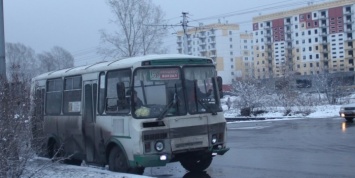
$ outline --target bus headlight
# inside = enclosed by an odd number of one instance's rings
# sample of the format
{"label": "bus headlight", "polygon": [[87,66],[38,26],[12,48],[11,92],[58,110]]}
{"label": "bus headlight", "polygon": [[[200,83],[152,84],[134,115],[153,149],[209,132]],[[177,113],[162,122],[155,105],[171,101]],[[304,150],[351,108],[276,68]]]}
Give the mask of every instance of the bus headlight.
{"label": "bus headlight", "polygon": [[211,143],[214,144],[217,142],[217,135],[215,134],[212,135]]}
{"label": "bus headlight", "polygon": [[162,141],[158,141],[155,143],[155,147],[156,151],[161,152],[164,148],[164,143]]}

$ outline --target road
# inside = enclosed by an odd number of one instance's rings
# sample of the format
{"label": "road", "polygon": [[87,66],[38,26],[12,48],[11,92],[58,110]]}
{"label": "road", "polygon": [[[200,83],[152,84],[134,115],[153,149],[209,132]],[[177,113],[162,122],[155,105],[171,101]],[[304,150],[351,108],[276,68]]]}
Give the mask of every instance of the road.
{"label": "road", "polygon": [[203,173],[196,174],[188,173],[181,167],[179,163],[172,163],[165,167],[153,168],[146,168],[144,175],[155,177],[164,178],[233,178],[237,177],[246,178],[264,178],[268,177],[277,178],[292,177],[313,178],[318,178],[355,177],[355,123],[350,123],[340,118],[323,118],[313,119],[274,120],[249,122],[241,122],[228,124],[228,146],[231,150],[223,156],[215,157],[210,167]]}

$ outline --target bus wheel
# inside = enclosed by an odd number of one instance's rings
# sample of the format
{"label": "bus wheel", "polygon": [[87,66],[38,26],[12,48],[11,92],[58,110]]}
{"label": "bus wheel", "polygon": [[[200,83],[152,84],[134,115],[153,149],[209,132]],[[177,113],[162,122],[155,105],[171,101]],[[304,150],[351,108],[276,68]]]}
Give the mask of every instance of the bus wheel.
{"label": "bus wheel", "polygon": [[113,148],[112,148],[109,155],[109,169],[110,171],[119,172],[127,173],[129,169],[129,168],[128,164],[127,159],[121,150],[117,146]]}
{"label": "bus wheel", "polygon": [[55,141],[51,141],[49,144],[48,149],[48,154],[49,158],[53,161],[57,161],[59,160],[58,157],[59,159],[62,155],[62,151],[59,144]]}
{"label": "bus wheel", "polygon": [[187,170],[191,172],[203,171],[210,166],[210,165],[212,161],[212,156],[194,156],[190,157],[187,157],[181,160],[180,162],[183,167]]}

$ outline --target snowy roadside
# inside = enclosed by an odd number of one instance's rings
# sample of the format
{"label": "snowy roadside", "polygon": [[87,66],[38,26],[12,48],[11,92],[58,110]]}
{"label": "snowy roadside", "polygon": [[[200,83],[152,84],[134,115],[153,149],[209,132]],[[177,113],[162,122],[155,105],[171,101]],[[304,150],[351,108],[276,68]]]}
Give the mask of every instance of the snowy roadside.
{"label": "snowy roadside", "polygon": [[[255,118],[282,118],[286,119],[286,118],[290,119],[295,118],[325,118],[340,117],[339,114],[339,110],[341,106],[342,105],[324,105],[320,106],[310,106],[312,107],[306,106],[302,106],[305,108],[309,109],[310,113],[311,114],[305,116],[299,113],[292,113],[288,116],[284,116],[284,109],[280,107],[281,108],[269,108],[267,113],[265,113],[255,116],[252,117]],[[240,116],[240,110],[237,109],[233,110],[227,110],[227,108],[223,108],[225,113],[224,116],[227,118],[235,118],[237,117],[240,118],[242,117],[249,118],[245,116]],[[300,108],[295,109],[296,110]]]}
{"label": "snowy roadside", "polygon": [[78,178],[149,178],[151,177],[137,175],[120,173],[112,172],[101,167],[85,166],[76,166],[58,163],[52,163],[51,160],[44,158],[37,157],[29,161],[24,173],[20,178],[27,178],[31,177],[36,178],[61,178],[65,177]]}

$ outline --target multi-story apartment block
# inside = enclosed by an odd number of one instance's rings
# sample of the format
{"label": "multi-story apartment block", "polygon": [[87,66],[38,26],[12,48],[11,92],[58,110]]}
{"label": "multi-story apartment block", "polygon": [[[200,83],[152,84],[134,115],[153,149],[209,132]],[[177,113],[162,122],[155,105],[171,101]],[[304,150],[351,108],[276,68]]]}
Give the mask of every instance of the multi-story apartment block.
{"label": "multi-story apartment block", "polygon": [[[192,28],[187,30],[185,38],[183,30],[177,33],[177,47],[178,53],[183,53],[192,55],[199,56],[211,57],[216,63],[216,68],[219,76],[223,77],[223,84],[226,86],[230,85],[237,78],[241,77],[242,71],[237,71],[237,58],[240,58],[240,39],[239,24],[217,23],[218,24],[202,25],[197,28]],[[184,44],[184,39],[188,40]]]}
{"label": "multi-story apartment block", "polygon": [[241,71],[241,78],[244,79],[254,78],[254,61],[253,42],[253,33],[246,33],[248,32],[240,34],[240,45],[241,57],[237,59],[236,71]]}
{"label": "multi-story apartment block", "polygon": [[255,17],[253,19],[254,59],[255,77],[261,79],[265,78],[280,77],[286,75],[309,75],[323,73],[333,73],[354,71],[354,60],[355,14],[355,0],[340,0],[319,4],[313,5],[288,11]]}

